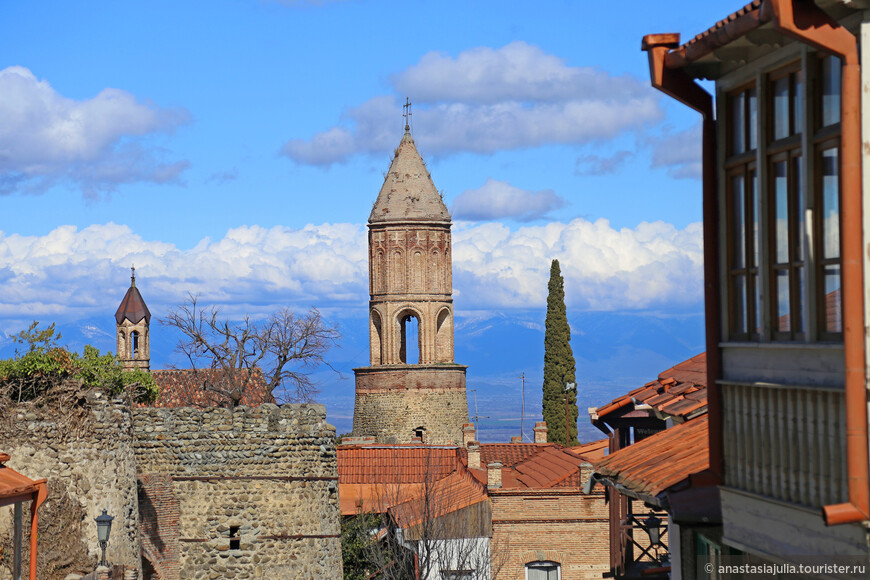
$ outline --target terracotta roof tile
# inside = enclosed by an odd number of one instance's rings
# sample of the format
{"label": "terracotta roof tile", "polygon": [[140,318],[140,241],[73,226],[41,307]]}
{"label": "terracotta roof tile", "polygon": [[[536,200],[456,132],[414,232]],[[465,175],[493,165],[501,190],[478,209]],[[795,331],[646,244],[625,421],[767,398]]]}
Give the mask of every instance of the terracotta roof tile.
{"label": "terracotta roof tile", "polygon": [[609,438],[605,438],[600,440],[571,447],[571,451],[585,458],[591,462],[597,461],[601,459],[607,454],[609,447]]}
{"label": "terracotta roof tile", "polygon": [[708,415],[705,415],[655,434],[627,447],[613,453],[595,464],[595,472],[635,492],[655,496],[687,478],[692,474],[709,469]]}
{"label": "terracotta roof tile", "polygon": [[[137,406],[170,407],[209,407],[226,405],[228,399],[205,389],[203,385],[206,381],[222,375],[223,371],[216,369],[184,369],[182,370],[156,370],[151,373],[160,390],[158,400],[151,404],[141,404]],[[276,403],[261,372],[257,370],[250,380],[251,381],[241,400],[241,405],[252,406],[257,406],[264,403]]]}
{"label": "terracotta roof tile", "polygon": [[547,444],[525,443],[484,443],[480,445],[481,463],[484,467],[489,463],[496,461],[500,462],[506,467],[511,467],[531,457],[540,451]]}
{"label": "terracotta roof tile", "polygon": [[399,527],[407,528],[421,523],[425,517],[436,518],[486,500],[488,497],[485,485],[476,479],[468,470],[463,469],[454,472],[437,481],[429,487],[419,487],[413,495],[403,502],[391,507],[390,511]]}
{"label": "terracotta roof tile", "polygon": [[340,483],[392,484],[423,483],[427,481],[435,481],[456,470],[461,465],[457,447],[440,447],[413,445],[392,445],[352,446],[339,445],[337,449],[338,474]]}
{"label": "terracotta roof tile", "polygon": [[[609,414],[616,413],[621,417],[629,416],[627,413],[632,406],[647,405],[662,414],[680,418],[706,405],[706,353],[702,353],[682,362],[659,374],[657,379],[614,400],[610,403],[592,411],[601,420],[606,418]],[[685,400],[693,401],[686,404]]]}

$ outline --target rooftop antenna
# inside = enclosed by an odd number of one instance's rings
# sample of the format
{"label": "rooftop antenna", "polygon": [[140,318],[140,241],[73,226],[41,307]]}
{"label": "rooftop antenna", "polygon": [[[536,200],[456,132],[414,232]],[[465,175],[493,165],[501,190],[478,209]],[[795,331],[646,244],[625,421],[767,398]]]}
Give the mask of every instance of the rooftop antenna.
{"label": "rooftop antenna", "polygon": [[480,418],[491,418],[488,416],[479,416],[478,411],[477,403],[476,388],[471,390],[474,394],[475,413],[472,419],[475,424],[475,432],[478,440],[480,440],[479,421]]}
{"label": "rooftop antenna", "polygon": [[410,134],[410,117],[412,116],[411,107],[411,103],[408,97],[406,97],[406,102],[403,106],[403,116],[405,120],[405,132]]}
{"label": "rooftop antenna", "polygon": [[131,265],[131,287],[135,287],[135,266],[133,265]]}

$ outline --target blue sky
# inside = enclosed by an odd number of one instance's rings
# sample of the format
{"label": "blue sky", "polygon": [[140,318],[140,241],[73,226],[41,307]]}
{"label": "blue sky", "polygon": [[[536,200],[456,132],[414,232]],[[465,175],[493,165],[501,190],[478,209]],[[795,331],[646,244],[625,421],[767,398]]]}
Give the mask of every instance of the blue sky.
{"label": "blue sky", "polygon": [[0,331],[14,331],[33,319],[66,321],[101,316],[121,298],[134,262],[153,312],[181,302],[189,290],[233,313],[266,313],[277,305],[316,306],[337,315],[366,303],[365,222],[403,128],[401,103],[411,98],[413,134],[454,216],[454,279],[458,317],[543,307],[550,258],[562,261],[569,309],[699,313],[701,297],[699,134],[697,115],[651,89],[640,38],[648,32],[681,32],[685,40],[740,7],[736,2],[425,2],[228,0],[207,2],[2,2],[0,10]]}

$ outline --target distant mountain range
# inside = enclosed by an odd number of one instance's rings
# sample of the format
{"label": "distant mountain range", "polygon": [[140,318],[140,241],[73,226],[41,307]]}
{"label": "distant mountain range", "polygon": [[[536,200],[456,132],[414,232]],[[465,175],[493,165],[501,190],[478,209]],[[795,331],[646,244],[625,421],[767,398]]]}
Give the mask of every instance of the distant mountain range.
{"label": "distant mountain range", "polygon": [[[583,312],[568,316],[572,331],[572,348],[577,362],[578,404],[580,411],[580,440],[587,441],[601,438],[603,434],[588,422],[587,408],[599,406],[626,392],[654,379],[660,372],[704,350],[703,314],[671,314],[640,312]],[[507,311],[493,315],[459,316],[455,324],[456,362],[468,365],[469,415],[479,415],[479,438],[484,441],[509,441],[512,435],[519,435],[521,419],[526,438],[531,438],[534,421],[541,419],[544,310]],[[333,319],[342,332],[341,346],[330,352],[329,360],[337,372],[322,369],[314,374],[321,390],[318,400],[327,406],[328,417],[339,433],[351,432],[354,400],[353,368],[368,365],[368,328],[365,308],[359,314]],[[105,320],[85,320],[57,326],[63,337],[61,342],[78,351],[89,343],[104,351],[115,351],[114,320],[108,315]],[[167,368],[174,363],[183,369],[185,363],[173,353],[178,333],[157,323],[154,319],[151,330],[152,369]],[[0,335],[0,358],[14,355],[15,346],[9,337]],[[523,415],[521,373],[525,373],[525,411]]]}

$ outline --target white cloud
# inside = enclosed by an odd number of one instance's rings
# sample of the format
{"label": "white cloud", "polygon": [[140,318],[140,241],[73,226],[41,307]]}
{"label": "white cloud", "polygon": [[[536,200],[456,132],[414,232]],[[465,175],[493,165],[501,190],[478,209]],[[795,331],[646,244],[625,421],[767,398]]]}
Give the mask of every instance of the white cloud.
{"label": "white cloud", "polygon": [[577,175],[590,176],[597,176],[617,173],[633,156],[631,151],[618,151],[610,156],[601,156],[593,154],[583,155],[579,156],[576,161],[575,172]]}
{"label": "white cloud", "polygon": [[669,176],[676,178],[701,179],[702,175],[702,125],[698,123],[688,129],[671,133],[667,132],[659,139],[648,138],[648,143],[652,148],[652,168],[665,167]]}
{"label": "white cloud", "polygon": [[602,101],[629,98],[646,98],[651,95],[648,86],[627,75],[616,77],[592,67],[569,67],[561,59],[525,42],[515,41],[499,49],[488,47],[473,48],[461,53],[455,58],[436,52],[426,53],[418,63],[393,77],[393,84],[399,94],[411,95],[418,102],[431,103],[435,102],[498,103],[508,101],[546,102],[562,102],[582,100]]}
{"label": "white cloud", "polygon": [[703,253],[701,224],[693,224],[681,231],[664,222],[642,223],[635,228],[613,229],[605,219],[590,222],[579,218],[567,223],[553,223],[538,227],[524,227],[512,232],[502,224],[489,224],[473,227],[457,227],[453,237],[454,253],[454,284],[459,291],[457,307],[490,308],[494,306],[519,308],[544,305],[551,259],[559,259],[565,282],[566,299],[569,304],[585,309],[600,310],[642,309],[696,306],[702,298],[702,273]]}
{"label": "white cloud", "polygon": [[[364,225],[346,224],[309,225],[303,228],[245,226],[232,229],[220,240],[203,239],[194,248],[183,250],[169,243],[144,240],[127,226],[109,223],[80,229],[64,225],[42,236],[0,235],[0,325],[12,330],[33,319],[65,321],[113,313],[127,285],[127,268],[135,263],[140,286],[155,317],[182,301],[188,292],[201,294],[205,303],[224,304],[228,313],[269,312],[278,305],[315,306],[323,308],[362,308],[368,297],[366,234]],[[680,230],[661,222],[641,224],[632,229],[614,230],[605,219],[592,222],[579,220],[511,230],[502,224],[460,222],[455,225],[453,267],[458,310],[542,307],[545,303],[550,260],[560,259],[568,304],[585,309],[628,309],[697,307],[702,295],[702,247],[700,223]]]}
{"label": "white cloud", "polygon": [[408,95],[415,104],[412,117],[416,138],[427,155],[445,155],[460,152],[486,153],[552,144],[577,145],[610,140],[628,131],[640,130],[663,117],[658,96],[645,84],[630,76],[615,77],[606,72],[588,67],[570,67],[558,58],[524,42],[515,42],[499,49],[473,48],[453,58],[437,53],[425,54],[418,63],[393,77],[394,95],[379,96],[346,111],[340,124],[318,133],[309,139],[294,138],[285,144],[281,152],[300,164],[323,165],[343,162],[353,155],[386,152],[396,146],[402,100]]}
{"label": "white cloud", "polygon": [[454,200],[451,214],[454,219],[478,221],[510,218],[522,221],[528,221],[540,218],[552,210],[564,207],[567,203],[552,190],[531,191],[515,187],[506,182],[495,180],[490,178],[479,188],[465,191]]}
{"label": "white cloud", "polygon": [[143,145],[142,138],[155,133],[172,131],[190,118],[185,110],[160,108],[119,89],[107,88],[91,99],[78,101],[61,96],[46,80],[38,80],[28,68],[13,66],[0,71],[0,195],[16,192],[39,193],[58,182],[65,182],[81,188],[86,197],[94,197],[103,192],[113,190],[118,184],[140,181],[160,183],[176,180],[188,165],[186,161],[162,161],[166,154],[157,148]]}

